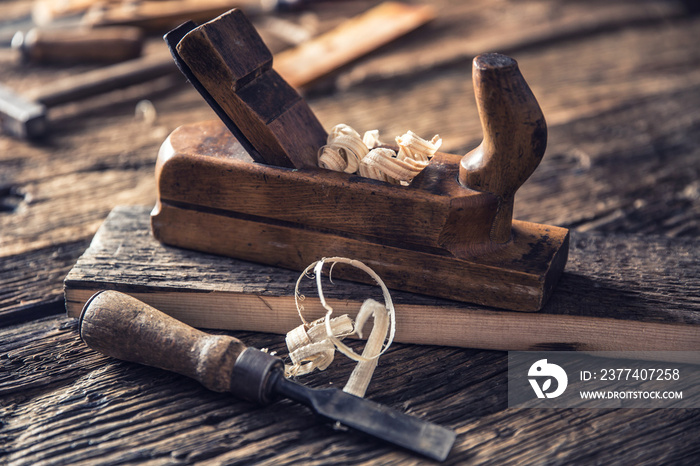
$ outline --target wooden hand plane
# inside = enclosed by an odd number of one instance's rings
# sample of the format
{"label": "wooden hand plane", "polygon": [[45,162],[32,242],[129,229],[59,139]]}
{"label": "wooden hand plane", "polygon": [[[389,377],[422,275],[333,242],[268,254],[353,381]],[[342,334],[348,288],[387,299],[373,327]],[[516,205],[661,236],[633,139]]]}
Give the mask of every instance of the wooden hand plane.
{"label": "wooden hand plane", "polygon": [[[464,156],[437,152],[425,169],[406,187],[317,167],[317,151],[325,142],[327,134],[303,99],[272,69],[272,56],[253,27],[237,9],[203,25],[185,24],[165,36],[177,64],[223,120],[187,124],[176,129],[161,146],[156,169],[158,200],[151,217],[154,237],[166,244],[299,270],[322,257],[342,256],[360,260],[375,270],[389,287],[511,310],[537,311],[545,304],[567,261],[569,236],[567,229],[511,219],[515,193],[537,167],[546,149],[546,123],[537,102],[513,59],[499,54],[484,54],[473,59],[473,76],[476,98],[484,135],[482,144]],[[334,276],[362,281],[367,279],[350,268],[334,270]]]}

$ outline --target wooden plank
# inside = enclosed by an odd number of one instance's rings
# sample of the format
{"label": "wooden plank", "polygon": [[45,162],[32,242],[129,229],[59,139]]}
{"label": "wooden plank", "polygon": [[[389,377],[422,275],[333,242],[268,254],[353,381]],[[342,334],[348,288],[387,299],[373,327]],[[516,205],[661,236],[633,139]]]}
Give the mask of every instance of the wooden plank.
{"label": "wooden plank", "polygon": [[[691,242],[674,244],[660,237],[653,241],[630,237],[619,238],[581,234],[573,237],[569,266],[549,303],[540,313],[526,314],[494,310],[402,292],[392,292],[397,308],[397,341],[405,342],[507,350],[570,349],[579,350],[700,350],[700,285],[697,272],[697,252]],[[261,331],[284,334],[300,323],[293,303],[293,286],[299,274],[287,270],[163,246],[152,238],[148,224],[148,209],[144,207],[121,207],[114,210],[65,281],[66,308],[69,316],[78,316],[86,300],[99,289],[114,289],[128,293],[181,320],[198,327]],[[325,292],[336,312],[354,314],[366,297],[381,299],[377,288],[353,283],[344,283]],[[325,312],[307,287],[305,307],[309,319],[320,318]],[[650,263],[658,270],[652,278],[645,273]]]}
{"label": "wooden plank", "polygon": [[275,59],[274,67],[289,84],[295,87],[304,86],[342,66],[408,33],[434,19],[437,14],[431,5],[410,5],[397,2],[385,2],[362,14],[348,20],[336,28],[296,47],[280,53]]}
{"label": "wooden plank", "polygon": [[7,326],[19,321],[29,320],[52,314],[60,314],[64,308],[64,302],[62,282],[66,275],[74,265],[77,257],[82,253],[89,244],[88,240],[79,240],[72,243],[67,243],[58,248],[53,246],[3,258],[0,262],[0,307],[0,326]]}

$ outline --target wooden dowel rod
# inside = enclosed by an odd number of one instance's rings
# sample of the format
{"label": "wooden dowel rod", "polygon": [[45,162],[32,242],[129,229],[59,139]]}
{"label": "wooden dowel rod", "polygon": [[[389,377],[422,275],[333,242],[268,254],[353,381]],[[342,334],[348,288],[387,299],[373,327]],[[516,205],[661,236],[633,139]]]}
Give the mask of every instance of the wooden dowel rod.
{"label": "wooden dowel rod", "polygon": [[432,20],[436,14],[434,8],[428,5],[410,5],[394,2],[385,2],[349,20],[330,31],[298,46],[275,55],[273,67],[292,87],[300,87],[378,48]]}

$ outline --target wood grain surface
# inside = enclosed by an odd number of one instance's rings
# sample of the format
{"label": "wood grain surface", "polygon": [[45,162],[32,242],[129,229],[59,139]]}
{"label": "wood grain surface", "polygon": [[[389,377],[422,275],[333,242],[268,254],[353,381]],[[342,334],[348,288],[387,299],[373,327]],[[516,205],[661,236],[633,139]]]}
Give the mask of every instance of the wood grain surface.
{"label": "wood grain surface", "polygon": [[[343,121],[361,131],[377,128],[388,140],[409,129],[423,136],[442,135],[445,152],[464,154],[480,144],[481,134],[470,77],[471,58],[478,53],[496,51],[514,56],[540,104],[548,124],[548,147],[540,167],[517,193],[514,218],[572,228],[572,248],[596,257],[604,285],[589,294],[590,278],[572,273],[563,278],[556,298],[581,311],[614,315],[622,295],[632,313],[654,309],[657,323],[697,315],[697,242],[700,228],[700,49],[696,46],[700,19],[685,2],[653,0],[633,1],[506,0],[457,2],[436,0],[437,20],[305,89],[306,99],[326,130]],[[52,136],[33,145],[0,136],[0,463],[15,465],[54,464],[234,464],[424,463],[422,459],[352,433],[337,432],[311,418],[305,409],[285,402],[261,409],[207,390],[185,377],[102,357],[81,344],[75,319],[63,317],[62,281],[113,207],[122,204],[154,205],[154,161],[160,144],[177,125],[215,117],[192,88],[151,84],[51,110]],[[505,352],[397,343],[382,359],[366,397],[458,430],[457,446],[448,459],[448,464],[698,464],[700,417],[694,409],[603,409],[507,410]],[[22,93],[92,67],[40,67],[16,62],[10,50],[0,49],[0,81]],[[320,33],[379,2],[319,2],[306,12],[315,13]],[[341,358],[327,371],[301,380],[315,387],[344,383],[351,365]],[[247,345],[282,351],[282,341],[271,334],[235,332]],[[2,18],[29,13],[32,1],[10,0],[0,3]],[[151,124],[134,113],[135,102],[147,96],[155,106],[158,116]],[[667,265],[676,271],[663,283],[654,280]],[[649,251],[636,266],[626,261],[637,250]],[[145,53],[163,51],[159,38],[146,44]],[[611,243],[628,255],[603,253]],[[301,23],[303,12],[285,16]]]}

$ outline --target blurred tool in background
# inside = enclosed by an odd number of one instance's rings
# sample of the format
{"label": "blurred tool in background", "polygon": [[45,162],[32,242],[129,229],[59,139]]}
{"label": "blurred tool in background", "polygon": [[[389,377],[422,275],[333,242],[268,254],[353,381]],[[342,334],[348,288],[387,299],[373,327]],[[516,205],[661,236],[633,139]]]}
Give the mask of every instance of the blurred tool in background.
{"label": "blurred tool in background", "polygon": [[3,132],[21,139],[39,139],[48,132],[47,113],[48,108],[72,102],[103,93],[151,80],[178,71],[169,54],[146,55],[147,56],[57,80],[44,87],[38,88],[24,95],[20,95],[5,86],[0,86],[0,120]]}
{"label": "blurred tool in background", "polygon": [[[12,20],[0,29],[14,31],[12,45],[25,63],[64,65],[125,62],[63,78],[29,92],[20,93],[0,85],[0,129],[6,134],[23,139],[40,139],[48,132],[47,109],[159,78],[177,70],[174,62],[167,54],[149,53],[138,59],[144,48],[145,34],[182,23],[184,17],[208,20],[236,5],[256,14],[303,6],[309,1],[252,1],[210,0],[199,2],[181,0],[119,1],[109,0],[101,2],[82,0],[53,1],[41,0],[36,2],[30,25],[43,24],[24,32],[21,21]],[[357,16],[343,21],[336,27],[315,37],[316,25],[315,21],[295,23],[285,18],[269,14],[256,15],[263,29],[280,42],[276,48],[275,69],[294,87],[301,87],[419,27],[435,17],[434,9],[426,5],[408,5],[396,2],[385,2]]]}
{"label": "blurred tool in background", "polygon": [[233,8],[243,9],[249,16],[256,16],[279,11],[289,11],[302,7],[311,1],[255,0],[148,0],[144,1],[124,0],[37,0],[30,15],[13,19],[0,23],[0,46],[10,46],[12,39],[18,31],[24,35],[36,28],[43,33],[48,30],[85,29],[93,29],[117,26],[132,26],[137,27],[148,33],[161,34],[188,20],[199,22],[206,21]]}
{"label": "blurred tool in background", "polygon": [[20,60],[25,63],[50,64],[113,63],[140,57],[144,42],[144,35],[141,29],[134,27],[114,27],[95,29],[84,28],[74,29],[47,29],[43,30],[35,28],[25,33],[21,31],[16,32],[12,41],[12,47],[19,51]]}
{"label": "blurred tool in background", "polygon": [[120,25],[137,26],[149,31],[162,33],[188,20],[198,23],[208,20],[233,8],[242,9],[248,16],[270,13],[276,11],[288,11],[301,7],[310,2],[309,0],[152,0],[139,1],[135,0],[66,0],[58,2],[54,0],[38,0],[35,4],[32,15],[33,19],[37,25],[45,25],[53,23],[62,18],[73,16],[77,14],[82,15],[82,24],[91,27],[102,27]]}

